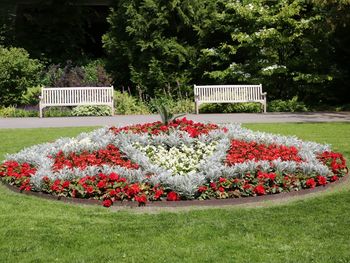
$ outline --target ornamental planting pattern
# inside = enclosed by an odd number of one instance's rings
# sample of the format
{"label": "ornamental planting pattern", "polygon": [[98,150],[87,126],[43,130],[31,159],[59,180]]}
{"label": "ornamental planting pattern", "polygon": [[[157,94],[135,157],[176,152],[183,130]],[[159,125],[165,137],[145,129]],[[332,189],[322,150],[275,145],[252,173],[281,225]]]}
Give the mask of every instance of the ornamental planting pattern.
{"label": "ornamental planting pattern", "polygon": [[346,175],[348,171],[342,154],[332,152],[330,146],[311,142],[304,142],[295,137],[290,137],[248,130],[237,124],[222,125],[197,123],[185,118],[173,121],[166,125],[158,122],[119,127],[105,127],[89,133],[83,133],[75,138],[61,138],[52,143],[36,145],[25,149],[16,154],[8,155],[0,168],[0,178],[5,183],[16,186],[22,191],[31,191],[42,192],[56,196],[101,200],[104,206],[108,207],[119,201],[130,200],[143,205],[150,201],[166,200],[170,201],[220,198],[218,199],[274,194],[327,185]]}

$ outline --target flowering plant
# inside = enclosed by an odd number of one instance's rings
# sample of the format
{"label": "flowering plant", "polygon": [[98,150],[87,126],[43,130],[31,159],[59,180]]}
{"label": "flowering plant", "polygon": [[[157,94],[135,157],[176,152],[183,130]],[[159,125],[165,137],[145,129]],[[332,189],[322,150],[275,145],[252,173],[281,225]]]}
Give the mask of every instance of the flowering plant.
{"label": "flowering plant", "polygon": [[111,206],[114,202],[126,200],[135,201],[142,205],[150,201],[166,200],[171,201],[190,199],[228,198],[272,194],[322,186],[335,181],[348,173],[345,160],[341,154],[332,152],[329,146],[310,142],[304,142],[296,138],[251,131],[238,125],[221,125],[198,123],[185,119],[172,120],[168,125],[158,122],[119,127],[106,127],[87,134],[83,133],[76,138],[62,138],[52,143],[37,145],[27,148],[16,154],[8,155],[6,161],[0,165],[0,177],[3,182],[19,187],[22,191],[38,191],[58,196],[101,200],[104,206]]}
{"label": "flowering plant", "polygon": [[207,157],[214,153],[216,142],[214,141],[209,144],[204,143],[199,141],[194,141],[194,143],[189,146],[184,144],[178,145],[180,146],[167,147],[167,145],[156,145],[158,146],[150,145],[142,146],[138,143],[135,144],[136,149],[138,149],[148,157],[151,162],[166,169],[170,171],[174,174],[184,175],[189,174],[193,174],[197,171],[199,167],[204,161],[206,157]]}

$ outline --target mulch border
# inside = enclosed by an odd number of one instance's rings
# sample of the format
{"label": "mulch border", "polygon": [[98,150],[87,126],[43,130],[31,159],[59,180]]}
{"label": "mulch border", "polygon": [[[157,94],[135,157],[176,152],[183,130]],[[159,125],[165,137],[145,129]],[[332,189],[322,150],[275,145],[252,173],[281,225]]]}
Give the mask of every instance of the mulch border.
{"label": "mulch border", "polygon": [[[165,201],[167,200],[157,201],[151,201],[147,202],[146,207],[183,207],[196,206],[200,207],[207,206],[216,206],[237,205],[254,203],[258,202],[267,201],[281,200],[292,197],[302,196],[327,190],[328,189],[333,188],[338,185],[349,181],[349,175],[347,175],[334,182],[328,184],[324,186],[319,186],[315,188],[311,189],[302,189],[298,191],[288,192],[284,193],[272,194],[261,196],[254,196],[237,198],[221,199],[197,200]],[[5,183],[0,180],[5,187],[14,192],[51,200],[60,201],[66,203],[84,204],[93,205],[103,205],[101,200],[60,197],[55,196],[45,193],[41,192],[25,191],[20,191],[18,187],[10,185]],[[114,202],[113,205],[115,207],[139,207],[138,203],[135,201],[121,201],[119,202]]]}

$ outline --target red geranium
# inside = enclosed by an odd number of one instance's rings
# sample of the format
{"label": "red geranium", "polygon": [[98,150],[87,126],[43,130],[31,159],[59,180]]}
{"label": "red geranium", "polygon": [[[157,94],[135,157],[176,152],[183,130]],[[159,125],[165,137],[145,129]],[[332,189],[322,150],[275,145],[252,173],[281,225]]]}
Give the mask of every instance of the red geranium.
{"label": "red geranium", "polygon": [[290,161],[301,162],[302,158],[298,154],[298,149],[292,146],[290,147],[282,145],[270,144],[272,145],[259,144],[255,142],[246,142],[238,140],[232,140],[230,149],[226,157],[226,161],[227,165],[231,166],[237,163],[242,163],[249,160],[259,161],[260,160],[272,161],[277,159],[281,159],[283,161]]}
{"label": "red geranium", "polygon": [[147,201],[147,199],[146,195],[142,194],[144,195],[139,196],[135,196],[135,202],[136,200],[139,204],[140,205],[145,205]]}
{"label": "red geranium", "polygon": [[198,188],[198,192],[202,193],[203,192],[207,191],[208,187],[206,186],[201,186]]}
{"label": "red geranium", "polygon": [[339,177],[335,175],[331,177],[330,180],[332,182],[339,180]]}
{"label": "red geranium", "polygon": [[160,199],[160,198],[164,193],[164,191],[160,189],[159,189],[155,191],[154,198],[156,200]]}
{"label": "red geranium", "polygon": [[106,182],[104,181],[100,181],[97,183],[97,187],[100,189],[107,187],[106,186]]}
{"label": "red geranium", "polygon": [[103,206],[106,207],[110,207],[113,203],[111,199],[107,199],[103,201]]}
{"label": "red geranium", "polygon": [[167,196],[167,200],[170,201],[176,201],[180,200],[179,195],[175,192],[172,191],[168,193]]}
{"label": "red geranium", "polygon": [[314,188],[316,185],[316,183],[314,179],[313,178],[309,178],[311,179],[306,180],[306,186],[309,188]]}
{"label": "red geranium", "polygon": [[259,185],[254,188],[254,193],[256,193],[258,195],[265,195],[266,193],[265,189],[263,185]]}
{"label": "red geranium", "polygon": [[327,178],[323,176],[317,176],[317,181],[318,185],[326,185],[327,183]]}

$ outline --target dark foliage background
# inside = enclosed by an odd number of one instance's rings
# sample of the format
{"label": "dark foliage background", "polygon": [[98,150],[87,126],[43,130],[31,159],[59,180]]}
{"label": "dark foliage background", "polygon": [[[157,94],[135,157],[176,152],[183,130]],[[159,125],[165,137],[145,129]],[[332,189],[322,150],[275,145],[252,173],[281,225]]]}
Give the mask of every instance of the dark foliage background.
{"label": "dark foliage background", "polygon": [[[295,98],[310,105],[337,105],[350,103],[350,0],[318,0],[303,1],[299,0],[264,1],[258,0],[167,0],[115,0],[110,8],[106,6],[88,6],[79,0],[64,0],[38,1],[30,5],[16,5],[16,1],[8,1],[2,6],[0,14],[0,45],[6,48],[15,47],[24,48],[30,54],[30,58],[39,59],[44,66],[44,78],[30,85],[87,85],[88,79],[90,84],[107,84],[112,82],[117,89],[126,90],[144,100],[164,96],[178,99],[191,98],[192,94],[193,84],[237,84],[241,83],[262,84],[268,95],[269,100],[279,99],[288,100]],[[96,59],[95,70],[91,79],[89,75],[92,71],[84,71],[84,67],[90,67]],[[47,71],[58,78],[48,81]],[[96,74],[101,76],[96,80]]]}

